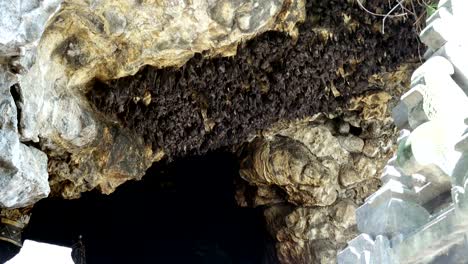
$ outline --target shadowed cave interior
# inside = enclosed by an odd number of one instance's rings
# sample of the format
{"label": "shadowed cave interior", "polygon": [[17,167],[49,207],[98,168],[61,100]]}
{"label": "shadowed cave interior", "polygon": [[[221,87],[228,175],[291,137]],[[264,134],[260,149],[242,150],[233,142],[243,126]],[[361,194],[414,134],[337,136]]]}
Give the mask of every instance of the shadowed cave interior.
{"label": "shadowed cave interior", "polygon": [[34,207],[30,224],[23,234],[23,238],[67,246],[69,247],[76,243],[80,235],[85,246],[86,263],[250,263],[275,263],[274,243],[266,231],[261,209],[239,208],[234,199],[234,180],[238,175],[238,165],[235,155],[222,152],[213,152],[203,156],[194,156],[167,163],[161,162],[150,168],[142,181],[127,183],[118,188],[116,192],[108,196],[93,192],[87,193],[77,200],[60,200],[49,198],[41,201]]}

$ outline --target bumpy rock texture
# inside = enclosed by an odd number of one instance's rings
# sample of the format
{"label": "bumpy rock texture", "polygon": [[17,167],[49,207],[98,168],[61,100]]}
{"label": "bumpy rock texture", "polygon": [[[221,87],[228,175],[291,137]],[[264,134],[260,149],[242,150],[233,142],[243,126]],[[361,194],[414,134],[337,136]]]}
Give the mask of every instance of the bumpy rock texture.
{"label": "bumpy rock texture", "polygon": [[[387,21],[387,33],[381,35],[378,18],[364,15],[359,7],[350,3],[331,1],[272,0],[268,1],[126,1],[82,1],[66,0],[47,26],[37,49],[36,62],[28,72],[19,78],[20,86],[18,99],[20,140],[36,142],[48,156],[48,170],[53,193],[69,198],[78,197],[81,192],[97,188],[108,194],[126,180],[141,178],[147,168],[166,154],[169,158],[200,153],[226,146],[236,146],[255,134],[257,130],[266,128],[279,121],[307,117],[319,112],[332,112],[356,96],[378,88],[368,81],[373,74],[396,68],[403,61],[407,61],[416,54],[417,46],[411,23],[400,18]],[[109,82],[107,80],[135,73],[145,64],[160,67],[184,65],[178,69],[164,69],[146,68],[134,76]],[[237,44],[269,30],[283,31],[288,34],[267,32],[237,49]],[[374,0],[367,3],[371,8],[387,7],[382,1]],[[299,34],[294,25],[305,19]],[[232,55],[237,53],[233,58],[211,58],[215,56]],[[54,6],[41,2],[41,7]],[[190,59],[196,53],[203,53]],[[47,13],[54,8],[46,8]]]}
{"label": "bumpy rock texture", "polygon": [[39,39],[50,16],[54,14],[62,1],[62,0],[2,0],[0,2],[0,63],[2,63],[2,57],[22,56],[21,60],[30,66],[33,57],[36,44]]}
{"label": "bumpy rock texture", "polygon": [[24,144],[20,142],[18,122],[21,114],[18,109],[19,99],[16,73],[22,73],[31,67],[35,57],[35,48],[49,18],[57,9],[61,1],[52,0],[42,1],[36,0],[14,1],[0,0],[0,7],[0,208],[15,208],[30,205],[47,196],[51,192],[48,184],[47,163],[47,155],[35,148]]}
{"label": "bumpy rock texture", "polygon": [[[386,34],[381,33],[381,18],[368,15],[351,1],[253,0],[136,1],[124,0],[85,1],[65,0],[48,25],[35,55],[36,41],[43,28],[31,26],[33,20],[44,24],[61,1],[0,1],[1,10],[9,10],[13,16],[0,18],[0,64],[6,63],[13,67],[0,69],[0,151],[0,191],[0,207],[25,206],[48,194],[47,172],[53,193],[68,198],[77,198],[82,192],[97,188],[108,194],[128,179],[140,179],[150,164],[166,155],[171,159],[225,147],[236,149],[242,142],[250,141],[239,150],[242,163],[236,198],[241,206],[263,206],[268,228],[277,241],[277,255],[282,263],[334,263],[337,250],[356,234],[354,210],[380,183],[376,177],[393,151],[395,136],[387,108],[402,91],[398,82],[408,81],[410,71],[401,64],[417,58],[418,45],[412,19],[390,18],[386,21]],[[388,2],[381,0],[367,0],[368,9],[386,12]],[[11,87],[16,81],[12,72],[19,73],[19,86]],[[294,26],[303,20],[298,32]]]}
{"label": "bumpy rock texture", "polygon": [[140,179],[150,165],[161,158],[164,150],[152,148],[131,130],[123,128],[112,120],[91,108],[84,94],[94,79],[106,80],[134,74],[144,65],[148,64],[156,67],[179,66],[183,64],[196,53],[202,53],[206,56],[226,56],[235,54],[237,44],[268,30],[280,30],[288,33],[293,37],[297,36],[296,23],[303,20],[305,15],[304,2],[300,0],[238,1],[208,1],[204,0],[186,1],[133,1],[127,0],[109,1],[84,1],[66,0],[45,29],[37,50],[36,62],[26,74],[20,77],[20,105],[22,113],[20,117],[21,140],[37,142],[49,156],[49,172],[54,192],[68,198],[73,198],[85,191],[98,188],[104,193],[110,193],[119,185],[129,179]]}
{"label": "bumpy rock texture", "polygon": [[397,130],[393,125],[387,105],[395,104],[397,96],[409,81],[410,65],[406,65],[398,70],[372,76],[369,81],[380,88],[381,92],[370,92],[365,95],[356,97],[339,113],[332,115],[320,115],[294,122],[281,122],[269,129],[263,131],[240,151],[241,163],[240,174],[243,180],[239,181],[236,196],[239,205],[252,207],[265,206],[264,215],[271,234],[277,241],[277,254],[281,263],[336,263],[336,253],[345,246],[347,241],[357,234],[356,221],[354,213],[356,208],[361,205],[366,197],[378,189],[380,182],[378,178],[387,161],[394,154]]}
{"label": "bumpy rock texture", "polygon": [[16,81],[16,77],[0,64],[0,191],[0,208],[8,207],[6,208],[23,207],[32,204],[45,197],[49,194],[50,190],[48,183],[47,164],[47,156],[36,148],[30,147],[20,143],[18,132],[18,116],[16,105],[10,89]]}
{"label": "bumpy rock texture", "polygon": [[[125,126],[134,130],[156,149],[162,149],[171,157],[205,152],[216,148],[235,145],[244,141],[250,136],[280,120],[292,120],[314,115],[319,112],[332,112],[340,108],[353,97],[380,88],[369,81],[372,75],[396,68],[400,63],[415,58],[418,45],[412,22],[393,18],[387,21],[385,34],[381,34],[380,19],[367,14],[355,4],[344,1],[306,1],[307,19],[300,27],[297,41],[286,35],[274,32],[265,33],[238,50],[237,55],[232,58],[205,59],[198,55],[180,69],[161,69],[147,68],[133,76],[106,83],[98,83],[88,94],[88,98],[100,111],[113,116]],[[387,1],[366,1],[369,8],[386,7]]]}

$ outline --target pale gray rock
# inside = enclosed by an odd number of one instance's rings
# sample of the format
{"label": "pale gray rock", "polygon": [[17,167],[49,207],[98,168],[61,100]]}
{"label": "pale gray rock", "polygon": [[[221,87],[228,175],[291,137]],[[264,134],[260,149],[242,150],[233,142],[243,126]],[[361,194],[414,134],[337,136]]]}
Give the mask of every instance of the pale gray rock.
{"label": "pale gray rock", "polygon": [[350,130],[350,124],[346,122],[345,123],[344,121],[339,124],[339,129],[338,129],[341,134],[348,134]]}
{"label": "pale gray rock", "polygon": [[35,59],[36,45],[51,15],[55,14],[62,0],[0,0],[0,115],[0,207],[7,208],[14,208],[23,207],[33,204],[42,198],[47,197],[50,191],[48,182],[47,159],[46,154],[39,150],[21,143],[18,128],[18,107],[22,102],[15,101],[10,91],[10,87],[17,82],[15,75],[9,72],[13,68],[22,73],[31,67]]}
{"label": "pale gray rock", "polygon": [[17,47],[26,45],[36,41],[39,39],[50,16],[56,12],[62,1],[63,0],[0,0],[0,45],[7,46],[15,46]]}
{"label": "pale gray rock", "polygon": [[2,57],[20,56],[17,63],[23,66],[23,68],[29,68],[33,63],[35,55],[35,47],[43,32],[47,22],[52,15],[58,10],[62,0],[0,0],[0,62]]}
{"label": "pale gray rock", "polygon": [[17,111],[15,103],[9,89],[15,83],[15,77],[12,73],[7,72],[5,68],[0,68],[0,167],[0,207],[12,208],[23,207],[32,204],[45,197],[49,194],[50,190],[48,183],[47,162],[47,156],[42,152],[32,147],[20,143],[17,127]]}
{"label": "pale gray rock", "polygon": [[342,136],[338,137],[339,142],[342,147],[346,150],[351,153],[361,153],[363,150],[364,146],[364,142],[361,138],[351,135],[349,135],[345,137]]}

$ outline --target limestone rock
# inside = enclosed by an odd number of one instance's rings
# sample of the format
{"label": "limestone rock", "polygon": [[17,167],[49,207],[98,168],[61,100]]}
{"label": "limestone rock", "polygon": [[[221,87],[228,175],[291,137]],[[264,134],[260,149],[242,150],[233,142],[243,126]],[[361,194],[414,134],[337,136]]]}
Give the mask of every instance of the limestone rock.
{"label": "limestone rock", "polygon": [[[341,128],[346,121],[340,115],[333,118],[321,115],[288,124],[281,123],[254,139],[240,155],[243,157],[239,174],[246,182],[244,187],[237,189],[236,198],[241,206],[266,206],[264,213],[269,232],[277,239],[277,254],[281,263],[336,263],[336,253],[346,246],[346,241],[357,234],[355,210],[369,195],[378,189],[380,182],[377,178],[384,167],[388,158],[394,153],[395,149],[392,145],[396,137],[396,132],[393,128],[387,129],[387,120],[360,120],[360,112],[346,114],[348,118],[359,120],[362,131],[359,135],[354,135]],[[366,138],[371,134],[373,138]]]}
{"label": "limestone rock", "polygon": [[[346,241],[358,234],[354,211],[367,197],[378,189],[381,183],[378,178],[388,160],[394,153],[398,134],[392,122],[389,109],[385,105],[395,105],[398,98],[404,91],[403,85],[409,85],[411,66],[403,65],[393,72],[385,72],[371,77],[370,84],[380,86],[384,92],[371,93],[357,97],[350,103],[349,108],[335,114],[321,114],[292,122],[280,122],[252,140],[240,155],[244,158],[241,164],[241,175],[245,181],[244,189],[239,189],[235,199],[243,202],[242,206],[266,206],[264,214],[269,232],[277,239],[277,254],[281,263],[336,263],[336,254],[346,246]],[[300,168],[319,167],[327,168],[326,175],[310,174]],[[336,193],[334,197],[320,196],[319,190],[332,190]],[[311,190],[311,183],[320,184],[322,178],[327,180],[326,186],[313,185],[315,193],[302,190]],[[265,193],[266,190],[275,191],[275,195]],[[275,157],[276,153],[282,153],[281,159]]]}
{"label": "limestone rock", "polygon": [[49,18],[56,10],[59,6],[62,0],[16,0],[12,1],[6,0],[1,0],[0,5],[0,51],[9,49],[12,50],[33,42],[39,39],[46,23]]}
{"label": "limestone rock", "polygon": [[35,47],[42,34],[48,20],[57,10],[63,0],[1,0],[0,3],[0,63],[7,58],[15,57],[17,66],[21,65],[24,68],[29,68],[33,63],[35,55]]}
{"label": "limestone rock", "polygon": [[268,30],[279,30],[287,32],[294,37],[296,33],[295,24],[305,18],[305,9],[303,0],[261,1],[242,2],[226,0],[213,2],[205,0],[187,1],[132,1],[128,0],[84,1],[66,0],[45,29],[37,49],[36,62],[28,72],[20,77],[21,112],[20,124],[21,140],[37,142],[48,152],[52,188],[54,192],[68,198],[78,197],[80,193],[98,187],[103,193],[110,193],[119,185],[129,179],[140,179],[150,165],[164,156],[163,150],[154,150],[132,131],[123,128],[110,117],[97,112],[89,103],[84,95],[94,79],[107,80],[134,74],[145,64],[157,67],[181,66],[196,53],[202,53],[207,56],[230,56],[234,54],[239,43]]}
{"label": "limestone rock", "polygon": [[[344,246],[349,238],[353,237],[356,218],[353,215],[356,206],[351,200],[343,200],[333,206],[319,208],[315,207],[298,207],[284,217],[284,223],[275,234],[278,240],[277,249],[278,256],[281,263],[335,263],[336,255],[337,250]],[[265,215],[268,223],[272,222],[271,217],[277,217],[282,215],[272,214],[269,211],[276,210],[277,205],[265,210]]]}
{"label": "limestone rock", "polygon": [[[323,151],[316,155],[303,143],[294,139],[282,136],[278,136],[270,140],[256,140],[251,145],[251,155],[246,158],[242,163],[240,172],[242,177],[249,182],[264,185],[276,185],[285,191],[288,195],[287,199],[291,202],[296,204],[319,205],[328,205],[334,202],[336,198],[337,182],[340,163],[320,158],[326,156]],[[319,136],[324,135],[323,142],[334,139],[325,128],[319,127],[316,132]]]}
{"label": "limestone rock", "polygon": [[351,153],[361,153],[364,147],[364,142],[361,138],[351,135],[350,135],[346,137],[338,137],[340,144],[344,149]]}
{"label": "limestone rock", "polygon": [[17,110],[13,97],[10,92],[10,87],[15,83],[15,78],[13,74],[7,72],[5,68],[0,66],[0,171],[0,207],[15,208],[30,205],[47,196],[50,190],[48,185],[47,162],[47,156],[42,152],[32,147],[20,143],[17,127]]}
{"label": "limestone rock", "polygon": [[[339,135],[340,125],[327,125],[331,122],[338,124],[346,122],[339,118],[332,120],[326,118],[322,120],[316,119],[310,122],[299,122],[290,127],[286,127],[282,130],[275,130],[276,135],[267,134],[263,137],[258,137],[251,142],[245,151],[246,155],[241,162],[240,176],[252,185],[258,186],[257,195],[252,203],[253,205],[268,204],[265,200],[265,186],[277,187],[283,190],[285,200],[294,204],[304,206],[325,206],[333,204],[337,198],[339,193],[345,191],[348,187],[377,177],[385,165],[385,157],[389,157],[393,149],[385,146],[391,145],[392,137],[385,135],[386,131],[380,131],[379,139],[368,139],[369,143],[366,149],[366,153],[372,153],[371,157],[362,152],[366,142],[359,137],[349,134],[345,136]],[[271,204],[277,203],[278,199],[271,199]],[[262,202],[258,203],[260,195]],[[379,121],[384,126],[385,122]],[[362,134],[366,135],[365,129]]]}

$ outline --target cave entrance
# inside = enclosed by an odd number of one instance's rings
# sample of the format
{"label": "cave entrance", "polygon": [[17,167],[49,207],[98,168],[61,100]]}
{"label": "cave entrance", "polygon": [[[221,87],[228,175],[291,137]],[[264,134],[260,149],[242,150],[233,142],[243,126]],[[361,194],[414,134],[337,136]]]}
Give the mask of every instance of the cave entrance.
{"label": "cave entrance", "polygon": [[86,263],[222,263],[266,263],[275,254],[273,250],[274,244],[266,231],[261,208],[241,208],[237,206],[234,196],[234,179],[239,176],[236,156],[225,152],[213,152],[203,156],[189,157],[169,163],[161,162],[153,165],[147,172],[142,181],[125,183],[109,196],[102,195],[95,192],[85,193],[79,200],[44,199],[35,205],[30,223],[23,236],[23,238],[67,246],[72,246],[81,234],[85,247]]}

